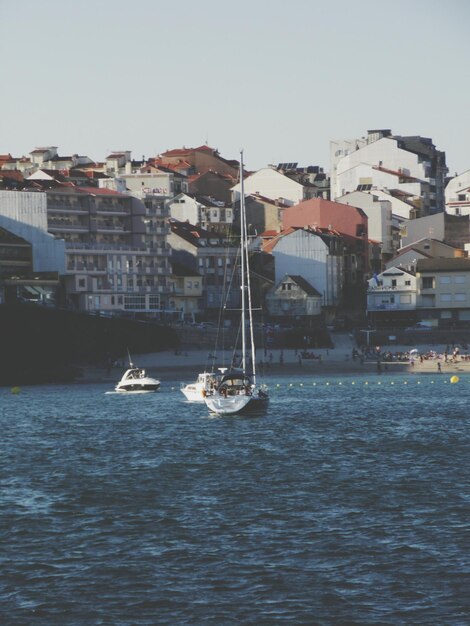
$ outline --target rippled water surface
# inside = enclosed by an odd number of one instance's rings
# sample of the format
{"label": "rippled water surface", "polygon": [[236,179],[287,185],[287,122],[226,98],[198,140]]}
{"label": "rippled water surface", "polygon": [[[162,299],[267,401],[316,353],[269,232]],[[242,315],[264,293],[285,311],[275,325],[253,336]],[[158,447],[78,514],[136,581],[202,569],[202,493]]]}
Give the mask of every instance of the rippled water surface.
{"label": "rippled water surface", "polygon": [[0,389],[0,525],[0,624],[5,625],[185,625],[198,626],[303,624],[308,625],[468,625],[470,620],[469,579],[469,420],[470,376],[452,385],[447,377],[367,377],[269,379],[272,400],[267,416],[253,418],[211,418],[203,406],[186,404],[176,381],[165,381],[159,393],[131,397],[108,393],[103,385],[27,387],[14,396],[9,389]]}

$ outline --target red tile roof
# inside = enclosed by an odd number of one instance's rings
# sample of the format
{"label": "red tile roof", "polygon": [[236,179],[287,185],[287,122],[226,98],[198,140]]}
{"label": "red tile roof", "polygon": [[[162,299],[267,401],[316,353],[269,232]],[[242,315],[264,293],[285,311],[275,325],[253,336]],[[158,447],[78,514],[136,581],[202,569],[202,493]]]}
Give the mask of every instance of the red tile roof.
{"label": "red tile roof", "polygon": [[216,150],[206,145],[195,148],[184,148],[168,150],[161,155],[164,156],[174,156],[183,155],[196,151],[202,152],[200,151],[215,153]]}
{"label": "red tile roof", "polygon": [[80,186],[81,187],[76,187],[76,191],[80,193],[84,193],[102,196],[109,196],[130,197],[125,194],[123,194],[114,190],[105,188],[90,187],[86,187]]}
{"label": "red tile roof", "polygon": [[22,173],[18,170],[4,170],[0,171],[0,178],[14,180],[21,182],[25,181],[24,180],[24,177]]}

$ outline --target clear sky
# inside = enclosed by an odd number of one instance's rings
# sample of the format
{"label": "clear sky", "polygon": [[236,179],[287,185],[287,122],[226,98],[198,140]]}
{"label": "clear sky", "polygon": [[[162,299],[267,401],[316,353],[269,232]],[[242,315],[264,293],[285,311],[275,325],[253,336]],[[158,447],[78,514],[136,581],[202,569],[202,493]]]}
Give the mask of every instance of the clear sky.
{"label": "clear sky", "polygon": [[247,169],[256,169],[271,163],[295,161],[302,166],[313,164],[329,169],[329,140],[360,137],[369,129],[390,128],[394,134],[430,136],[439,150],[445,151],[450,174],[470,169],[470,2],[464,0],[241,0],[232,3],[226,0],[82,0],[0,0],[0,77],[2,88],[0,124],[0,154],[24,155],[36,147],[55,145],[63,156],[77,153],[102,161],[110,151],[131,150],[134,158],[154,156],[170,148],[194,147],[207,143],[227,159],[236,158],[243,147]]}

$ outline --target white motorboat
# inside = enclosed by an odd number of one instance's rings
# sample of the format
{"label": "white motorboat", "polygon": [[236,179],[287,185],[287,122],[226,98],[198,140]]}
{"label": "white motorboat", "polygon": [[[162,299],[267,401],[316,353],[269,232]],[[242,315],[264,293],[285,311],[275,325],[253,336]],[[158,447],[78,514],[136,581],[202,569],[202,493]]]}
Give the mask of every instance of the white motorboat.
{"label": "white motorboat", "polygon": [[188,402],[203,402],[207,394],[212,392],[213,388],[218,384],[218,378],[216,374],[208,372],[199,373],[197,380],[195,382],[186,384],[182,383],[181,386],[181,391]]}
{"label": "white motorboat", "polygon": [[[256,365],[251,296],[247,229],[243,177],[243,152],[241,152],[240,165],[240,220],[241,230],[240,245],[241,277],[241,370],[226,370],[226,368],[219,368],[222,375],[218,386],[204,396],[205,403],[211,412],[221,415],[229,415],[249,413],[261,413],[267,408],[269,400],[267,387],[258,385],[256,379]],[[249,340],[251,351],[251,364],[249,372],[247,365],[248,361],[247,346]],[[248,314],[248,326],[246,322],[246,314]]]}
{"label": "white motorboat", "polygon": [[131,363],[129,363],[129,367],[124,374],[118,383],[115,388],[115,392],[140,393],[156,392],[160,386],[160,381],[146,375],[145,369],[136,367]]}

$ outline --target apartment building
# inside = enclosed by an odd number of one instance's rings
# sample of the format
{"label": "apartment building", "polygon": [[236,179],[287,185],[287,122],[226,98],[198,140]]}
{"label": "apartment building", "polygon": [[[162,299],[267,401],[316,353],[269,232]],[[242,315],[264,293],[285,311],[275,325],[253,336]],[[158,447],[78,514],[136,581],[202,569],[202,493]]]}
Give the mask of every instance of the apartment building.
{"label": "apartment building", "polygon": [[436,325],[442,328],[451,328],[470,327],[470,259],[466,258],[435,258],[417,260],[416,269],[417,285],[418,289],[417,308],[421,319],[433,320]]}
{"label": "apartment building", "polygon": [[124,312],[159,317],[161,312],[167,308],[168,289],[166,279],[170,272],[168,260],[169,254],[164,238],[166,233],[164,204],[152,201],[142,202],[131,196],[105,189],[79,187],[48,191],[48,231],[65,241],[67,262],[66,269],[66,291],[69,305],[80,310],[117,314]]}
{"label": "apartment building", "polygon": [[392,206],[393,213],[405,218],[421,217],[443,211],[445,206],[444,193],[447,170],[445,153],[437,150],[431,139],[418,136],[405,136],[393,135],[390,129],[368,130],[367,136],[350,140],[343,139],[330,141],[331,198],[335,199],[353,191],[372,191],[379,194],[384,190],[392,199],[397,198],[397,206]]}
{"label": "apartment building", "polygon": [[180,222],[187,221],[200,227],[205,230],[225,233],[229,232],[233,222],[233,211],[231,206],[226,206],[224,202],[218,201],[211,197],[181,193],[167,200],[166,204],[170,217]]}
{"label": "apartment building", "polygon": [[223,234],[204,230],[187,222],[179,222],[175,220],[170,220],[171,233],[168,237],[168,242],[172,250],[171,261],[183,264],[195,271],[201,277],[203,290],[199,310],[211,317],[216,318],[223,305],[229,310],[240,306],[240,282],[238,258],[239,246]]}

